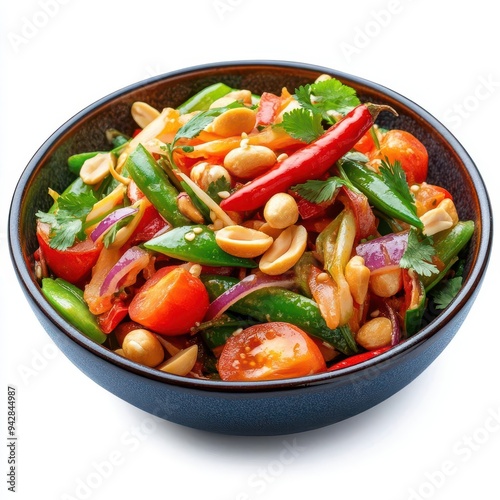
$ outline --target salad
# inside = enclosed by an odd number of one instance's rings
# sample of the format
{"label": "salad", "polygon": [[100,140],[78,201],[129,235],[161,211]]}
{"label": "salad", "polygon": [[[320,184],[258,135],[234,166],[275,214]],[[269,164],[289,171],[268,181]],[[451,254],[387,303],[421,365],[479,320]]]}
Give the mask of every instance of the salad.
{"label": "salad", "polygon": [[49,189],[53,204],[48,211],[36,213],[36,231],[39,247],[35,253],[36,272],[44,296],[60,315],[94,341],[135,362],[175,375],[229,381],[254,381],[290,378],[337,370],[377,356],[415,334],[423,326],[430,303],[434,311],[446,308],[461,287],[463,262],[459,256],[474,232],[474,221],[460,219],[451,192],[427,181],[429,156],[423,142],[405,130],[380,128],[375,122],[379,113],[398,113],[388,106],[360,102],[355,90],[326,74],[296,89],[283,88],[278,95],[267,91],[259,95],[219,83],[206,87],[177,108],[156,109],[145,102],[134,102],[130,112],[138,128],[132,133],[108,129],[109,150],[77,153],[68,158],[68,167],[76,178],[61,194]]}

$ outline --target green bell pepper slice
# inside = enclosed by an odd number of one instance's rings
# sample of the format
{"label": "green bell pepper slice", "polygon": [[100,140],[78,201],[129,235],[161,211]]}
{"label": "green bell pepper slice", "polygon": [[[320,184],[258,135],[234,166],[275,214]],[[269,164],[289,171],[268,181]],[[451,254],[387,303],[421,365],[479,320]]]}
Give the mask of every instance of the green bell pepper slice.
{"label": "green bell pepper slice", "polygon": [[253,268],[257,267],[256,263],[253,259],[242,258],[231,255],[220,248],[216,241],[215,233],[205,225],[190,225],[188,226],[176,227],[144,243],[144,247],[150,250],[158,252],[173,258],[202,265],[213,266],[223,266]]}
{"label": "green bell pepper slice", "polygon": [[44,278],[42,281],[42,292],[47,300],[61,316],[88,337],[98,343],[103,344],[108,336],[99,328],[96,317],[90,311],[83,297],[83,291],[70,283],[60,278]]}
{"label": "green bell pepper slice", "polygon": [[[275,321],[281,321],[293,324],[307,333],[328,343],[346,355],[352,355],[358,353],[358,347],[348,326],[343,326],[333,330],[327,327],[317,305],[313,300],[292,291],[278,287],[269,287],[252,292],[236,302],[230,307],[230,311],[251,317],[263,323]],[[213,300],[237,283],[238,279],[230,277],[201,275],[201,278],[209,294],[210,300]]]}

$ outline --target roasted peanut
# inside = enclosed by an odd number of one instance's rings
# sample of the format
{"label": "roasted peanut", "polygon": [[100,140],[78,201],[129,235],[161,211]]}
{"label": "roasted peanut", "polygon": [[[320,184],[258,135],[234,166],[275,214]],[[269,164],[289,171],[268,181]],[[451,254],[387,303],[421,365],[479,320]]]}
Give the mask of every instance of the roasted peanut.
{"label": "roasted peanut", "polygon": [[380,316],[370,320],[360,327],[356,335],[356,342],[368,350],[372,350],[391,345],[392,329],[392,323],[388,318]]}
{"label": "roasted peanut", "polygon": [[190,197],[185,192],[181,192],[177,197],[177,205],[180,212],[186,217],[192,221],[198,224],[203,224],[205,221],[203,215],[199,211],[194,205]]}
{"label": "roasted peanut", "polygon": [[230,254],[238,257],[249,258],[253,258],[263,254],[273,243],[273,238],[260,231],[239,225],[227,226],[216,232],[216,241],[220,248]]}
{"label": "roasted peanut", "polygon": [[206,127],[205,131],[224,137],[239,136],[243,133],[250,133],[255,126],[256,120],[256,112],[246,107],[240,107],[238,108],[233,108],[226,111],[214,119],[212,123]]}
{"label": "roasted peanut", "polygon": [[145,329],[137,329],[129,332],[125,337],[123,341],[122,347],[124,355],[129,359],[138,363],[151,367],[159,365],[164,360],[164,350],[161,344],[153,333]]}
{"label": "roasted peanut", "polygon": [[94,185],[99,183],[109,174],[111,169],[113,169],[116,163],[116,158],[114,154],[110,153],[100,153],[95,156],[86,160],[80,170],[80,176],[84,183],[90,185]]}
{"label": "roasted peanut", "polygon": [[197,360],[198,350],[198,346],[195,344],[185,349],[183,349],[160,365],[156,367],[162,371],[173,374],[183,376],[187,375],[193,368]]}
{"label": "roasted peanut", "polygon": [[292,225],[285,229],[274,242],[261,258],[259,264],[259,269],[266,274],[271,275],[278,275],[283,273],[292,268],[298,261],[306,249],[307,241],[307,231],[303,226],[297,225]]}
{"label": "roasted peanut", "polygon": [[390,297],[396,294],[401,288],[403,284],[401,269],[395,265],[393,268],[374,273],[372,272],[370,279],[369,286],[374,294],[380,297]]}
{"label": "roasted peanut", "polygon": [[253,145],[245,144],[243,140],[243,145],[228,152],[224,159],[224,167],[232,174],[240,178],[245,179],[254,177],[266,171],[276,163],[276,155],[273,150],[265,146]]}
{"label": "roasted peanut", "polygon": [[446,198],[441,201],[437,207],[428,211],[421,216],[420,219],[424,225],[423,233],[429,236],[433,235],[444,230],[449,229],[458,223],[458,216],[455,205],[451,199]]}
{"label": "roasted peanut", "polygon": [[365,301],[368,290],[370,278],[370,272],[369,268],[365,266],[364,259],[359,256],[353,256],[348,262],[344,272],[345,278],[349,286],[350,292],[356,303],[361,304]]}
{"label": "roasted peanut", "polygon": [[138,126],[143,129],[156,118],[160,115],[160,112],[147,103],[141,101],[137,101],[132,104],[131,109],[131,113],[132,117]]}
{"label": "roasted peanut", "polygon": [[290,195],[286,193],[277,193],[270,198],[265,205],[263,214],[266,221],[272,228],[279,229],[284,229],[296,223],[299,216],[298,206],[294,198]]}

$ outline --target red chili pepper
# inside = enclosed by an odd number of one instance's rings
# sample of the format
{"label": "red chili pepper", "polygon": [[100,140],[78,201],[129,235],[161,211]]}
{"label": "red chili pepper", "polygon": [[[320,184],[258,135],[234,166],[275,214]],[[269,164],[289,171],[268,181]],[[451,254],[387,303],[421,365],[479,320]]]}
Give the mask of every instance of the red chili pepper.
{"label": "red chili pepper", "polygon": [[392,347],[390,346],[385,347],[363,353],[352,356],[332,365],[327,371],[333,371],[352,366],[362,362],[373,358],[389,350]]}
{"label": "red chili pepper", "polygon": [[120,299],[114,302],[110,310],[97,316],[97,321],[99,326],[104,333],[108,334],[112,332],[128,314],[128,304]]}
{"label": "red chili pepper", "polygon": [[349,151],[372,125],[377,114],[385,107],[361,104],[356,107],[340,121],[333,125],[319,138],[293,153],[281,162],[277,163],[272,169],[251,181],[222,201],[220,205],[224,210],[233,211],[244,211],[257,209],[264,205],[274,194],[286,191],[295,184],[320,177],[338,160]]}

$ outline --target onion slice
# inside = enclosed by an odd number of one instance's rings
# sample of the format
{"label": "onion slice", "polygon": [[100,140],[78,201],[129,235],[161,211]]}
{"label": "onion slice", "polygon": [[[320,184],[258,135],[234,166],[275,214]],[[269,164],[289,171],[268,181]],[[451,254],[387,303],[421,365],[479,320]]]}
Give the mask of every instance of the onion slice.
{"label": "onion slice", "polygon": [[150,254],[145,250],[137,246],[135,246],[128,249],[120,258],[105,277],[100,289],[100,296],[106,296],[115,293],[123,279],[128,276],[130,280],[134,280],[138,273],[148,265],[150,258]]}
{"label": "onion slice", "polygon": [[356,248],[356,254],[364,259],[366,267],[373,271],[387,266],[398,265],[407,247],[408,239],[408,231],[390,234],[359,244]]}
{"label": "onion slice", "polygon": [[397,345],[401,340],[401,330],[397,315],[392,307],[386,302],[384,302],[384,309],[383,307],[382,315],[390,319],[392,325],[391,340],[391,346]]}
{"label": "onion slice", "polygon": [[95,242],[106,232],[113,226],[120,221],[127,217],[136,213],[138,209],[131,206],[123,207],[113,211],[100,222],[90,235],[93,242]]}
{"label": "onion slice", "polygon": [[204,321],[209,321],[217,318],[239,300],[251,293],[260,289],[273,286],[278,286],[284,288],[291,288],[295,285],[295,281],[292,275],[271,276],[259,273],[249,275],[231,287],[214,300],[210,305],[205,316]]}

